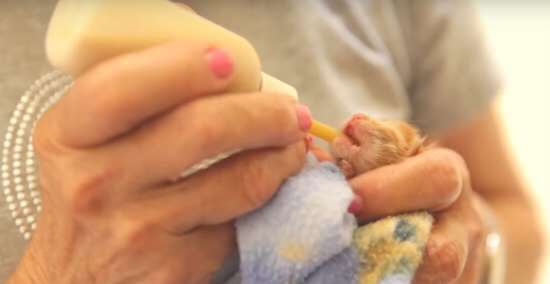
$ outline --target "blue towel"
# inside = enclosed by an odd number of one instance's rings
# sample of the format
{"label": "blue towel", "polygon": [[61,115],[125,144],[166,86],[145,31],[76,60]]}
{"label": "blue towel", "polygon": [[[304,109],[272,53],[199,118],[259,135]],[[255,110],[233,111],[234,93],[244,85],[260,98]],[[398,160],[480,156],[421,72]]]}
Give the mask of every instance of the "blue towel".
{"label": "blue towel", "polygon": [[306,283],[310,284],[383,283],[387,284],[410,283],[416,269],[420,263],[424,247],[431,227],[432,219],[428,213],[419,213],[389,217],[358,228],[354,216],[346,211],[353,197],[352,190],[337,166],[329,162],[318,162],[310,155],[308,163],[301,172],[284,183],[276,196],[265,206],[237,220],[236,225],[240,259],[239,273],[225,283],[258,284]]}

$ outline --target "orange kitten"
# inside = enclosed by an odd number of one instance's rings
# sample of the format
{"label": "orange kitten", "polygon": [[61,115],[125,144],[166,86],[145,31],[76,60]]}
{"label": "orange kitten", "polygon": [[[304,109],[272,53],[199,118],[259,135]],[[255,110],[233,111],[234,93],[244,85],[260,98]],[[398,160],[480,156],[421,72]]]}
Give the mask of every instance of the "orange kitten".
{"label": "orange kitten", "polygon": [[336,138],[331,145],[332,154],[336,159],[338,165],[348,178],[382,166],[397,163],[406,158],[418,154],[423,148],[424,139],[416,128],[405,122],[401,121],[385,121],[373,119],[363,114],[356,114],[347,122],[342,135]]}

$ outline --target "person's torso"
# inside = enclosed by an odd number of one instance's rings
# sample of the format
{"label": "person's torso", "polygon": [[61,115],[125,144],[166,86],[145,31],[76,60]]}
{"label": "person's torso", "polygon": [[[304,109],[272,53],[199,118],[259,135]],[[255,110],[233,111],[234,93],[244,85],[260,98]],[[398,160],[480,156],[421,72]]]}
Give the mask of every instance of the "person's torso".
{"label": "person's torso", "polygon": [[[406,119],[411,115],[407,91],[410,74],[410,68],[402,22],[403,11],[392,1],[380,0],[374,1],[293,1],[289,0],[271,1],[240,0],[230,1],[209,1],[195,0],[185,2],[202,15],[250,40],[259,53],[264,71],[296,87],[302,102],[309,106],[317,119],[339,127],[347,117],[356,112],[365,112],[377,117]],[[36,193],[25,185],[16,186],[13,161],[6,159],[5,150],[1,166],[0,219],[0,282],[6,279],[24,248],[25,238],[30,236],[35,221],[38,204]],[[0,105],[0,113],[8,118],[13,111],[17,101],[24,91],[20,83],[20,88],[10,89],[10,94],[0,94],[5,102]],[[43,39],[44,27],[32,22],[20,26],[36,37]],[[23,48],[42,55],[43,45],[12,46],[11,49]],[[0,130],[5,135],[11,119],[0,119]],[[54,1],[45,1],[42,8],[46,11],[53,9]],[[26,58],[18,58],[21,67]],[[46,24],[48,19],[37,19],[41,23]],[[4,81],[21,79],[6,77]],[[46,65],[42,62],[37,64],[42,68]],[[29,9],[33,9],[30,4],[25,6]],[[31,85],[30,79],[25,85]]]}
{"label": "person's torso", "polygon": [[301,101],[310,107],[317,119],[339,127],[352,113],[363,112],[379,118],[390,118],[407,119],[410,114],[409,100],[407,94],[407,86],[410,75],[410,67],[400,10],[393,1],[317,1],[313,0],[297,1],[288,0],[268,1],[239,0],[235,1],[196,1],[183,1],[203,16],[247,38],[258,51],[264,71],[294,86],[298,91]]}

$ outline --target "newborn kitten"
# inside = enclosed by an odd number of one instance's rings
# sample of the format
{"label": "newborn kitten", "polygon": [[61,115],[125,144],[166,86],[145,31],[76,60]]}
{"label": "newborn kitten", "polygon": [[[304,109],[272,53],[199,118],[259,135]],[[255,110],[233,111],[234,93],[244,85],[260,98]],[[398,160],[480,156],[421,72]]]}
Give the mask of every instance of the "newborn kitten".
{"label": "newborn kitten", "polygon": [[418,154],[423,148],[424,139],[419,133],[417,129],[403,121],[385,121],[373,119],[363,114],[356,114],[347,122],[342,134],[332,142],[331,149],[332,153],[335,158],[338,165],[342,170],[347,178],[350,178],[370,170],[386,165],[397,163],[406,158]]}
{"label": "newborn kitten", "polygon": [[[353,243],[359,259],[358,283],[366,284],[379,283],[411,283],[415,272],[421,262],[425,245],[427,241],[433,220],[432,216],[425,212],[418,212],[402,215],[390,216],[358,227],[354,232]],[[362,114],[356,114],[348,121],[340,136],[333,141],[331,149],[338,165],[348,178],[382,166],[397,163],[422,151],[424,139],[416,128],[402,121],[379,121]]]}

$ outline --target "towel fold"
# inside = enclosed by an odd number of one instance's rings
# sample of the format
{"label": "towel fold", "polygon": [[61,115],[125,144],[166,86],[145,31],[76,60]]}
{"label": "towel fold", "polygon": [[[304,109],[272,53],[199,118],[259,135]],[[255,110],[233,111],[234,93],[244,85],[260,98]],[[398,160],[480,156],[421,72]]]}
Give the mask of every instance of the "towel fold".
{"label": "towel fold", "polygon": [[236,224],[241,264],[242,284],[263,283],[267,284],[290,283],[303,283],[307,276],[329,259],[341,252],[352,243],[353,232],[357,225],[352,214],[347,213],[347,209],[353,197],[352,193],[345,178],[337,167],[331,163],[317,163],[311,159],[309,164],[297,175],[288,179],[273,200],[262,208],[237,220]]}

